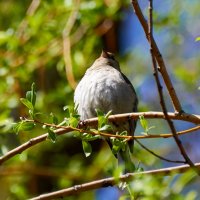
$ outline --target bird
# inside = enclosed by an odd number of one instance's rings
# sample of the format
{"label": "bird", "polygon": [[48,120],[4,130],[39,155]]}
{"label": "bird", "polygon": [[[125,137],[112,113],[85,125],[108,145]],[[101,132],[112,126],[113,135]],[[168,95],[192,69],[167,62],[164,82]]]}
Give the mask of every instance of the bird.
{"label": "bird", "polygon": [[[92,118],[97,116],[96,109],[98,109],[105,113],[112,111],[112,114],[120,114],[124,113],[137,112],[138,100],[137,95],[133,86],[129,80],[121,71],[120,66],[113,53],[103,50],[100,57],[95,60],[91,67],[86,70],[85,74],[77,86],[74,93],[74,99],[75,107],[77,107],[77,111],[80,116],[80,120],[83,121],[87,119]],[[128,172],[132,171],[135,168],[130,156],[130,152],[133,153],[133,140],[129,140],[124,151],[122,150],[115,156],[118,157],[119,162],[125,162],[125,171]],[[114,127],[115,132],[118,131],[118,132],[127,131],[128,135],[134,135],[135,130],[137,121],[131,118],[124,122],[113,122],[112,126]],[[112,143],[107,139],[109,145],[112,149]]]}

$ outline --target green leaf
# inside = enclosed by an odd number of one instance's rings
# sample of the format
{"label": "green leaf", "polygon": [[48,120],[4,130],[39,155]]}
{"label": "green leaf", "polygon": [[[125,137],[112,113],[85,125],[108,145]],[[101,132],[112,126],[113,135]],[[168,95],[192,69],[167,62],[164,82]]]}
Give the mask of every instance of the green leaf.
{"label": "green leaf", "polygon": [[97,109],[95,109],[96,113],[97,113],[98,123],[98,129],[100,129],[104,124],[105,126],[105,119],[104,114],[101,110]]}
{"label": "green leaf", "polygon": [[75,113],[78,113],[78,105],[79,104],[75,105],[74,110]]}
{"label": "green leaf", "polygon": [[128,132],[126,131],[122,131],[122,132],[118,134],[122,136],[127,136],[128,134]]}
{"label": "green leaf", "polygon": [[136,170],[136,172],[143,172],[144,170],[144,168],[140,167],[139,166]]}
{"label": "green leaf", "polygon": [[119,181],[121,180],[119,179],[121,175],[122,174],[123,174],[124,169],[124,165],[120,165],[114,169],[113,172],[113,176],[116,182],[119,183],[123,183]]}
{"label": "green leaf", "polygon": [[104,113],[99,109],[95,109],[96,112],[98,117],[100,116],[104,116]]}
{"label": "green leaf", "polygon": [[30,102],[32,103],[31,98],[31,91],[27,91],[26,94],[26,99]]}
{"label": "green leaf", "polygon": [[144,117],[145,116],[139,116],[140,121],[141,125],[143,128],[145,132],[141,132],[143,133],[141,134],[148,135],[150,130],[156,127],[154,126],[149,127],[148,122]]}
{"label": "green leaf", "polygon": [[33,110],[34,109],[33,105],[29,100],[24,98],[20,98],[20,100],[28,109]]}
{"label": "green leaf", "polygon": [[109,111],[106,115],[99,109],[95,109],[96,113],[97,113],[98,123],[98,129],[102,128],[104,126],[108,123],[108,118],[112,111]]}
{"label": "green leaf", "polygon": [[21,122],[13,124],[13,128],[14,132],[18,134],[20,131],[27,131],[31,130],[36,126],[34,122],[29,122],[21,121]]}
{"label": "green leaf", "polygon": [[31,93],[32,91],[31,96],[31,101],[33,105],[34,106],[35,106],[36,98],[35,85],[35,83],[32,83],[31,90],[32,88]]}
{"label": "green leaf", "polygon": [[48,128],[47,131],[48,129],[48,138],[54,143],[55,143],[57,139],[57,135],[56,134],[52,129]]}
{"label": "green leaf", "polygon": [[90,143],[86,141],[82,140],[82,145],[85,156],[88,157],[90,156],[92,152],[92,148]]}
{"label": "green leaf", "polygon": [[105,125],[107,121],[107,119],[106,119],[104,114],[101,110],[97,109],[95,109],[96,113],[97,113],[98,123],[98,129],[99,129]]}
{"label": "green leaf", "polygon": [[194,180],[196,177],[196,175],[194,171],[193,170],[189,170],[187,173],[183,173],[182,176],[180,176],[173,184],[173,188],[176,190],[174,191],[181,192],[185,189],[185,186],[193,181],[194,181]]}
{"label": "green leaf", "polygon": [[79,120],[80,116],[81,115],[75,114],[72,116]]}
{"label": "green leaf", "polygon": [[121,148],[120,147],[119,145],[115,145],[115,143],[112,147],[112,153],[115,155],[119,152]]}
{"label": "green leaf", "polygon": [[113,129],[111,125],[105,124],[107,125],[105,125],[98,130],[100,131],[113,131]]}
{"label": "green leaf", "polygon": [[148,121],[143,117],[145,116],[139,116],[140,121],[141,125],[145,131],[148,129]]}
{"label": "green leaf", "polygon": [[34,110],[29,110],[29,113],[32,118],[34,118]]}
{"label": "green leaf", "polygon": [[200,41],[200,36],[196,38],[195,41]]}
{"label": "green leaf", "polygon": [[54,124],[58,124],[58,120],[56,116],[52,113],[50,113],[51,119],[52,117],[52,121]]}
{"label": "green leaf", "polygon": [[85,141],[93,141],[97,139],[100,139],[102,137],[99,135],[93,135],[88,133],[85,133],[81,134],[81,139],[83,139]]}
{"label": "green leaf", "polygon": [[[113,154],[117,154],[120,150],[125,151],[127,143],[127,139],[121,138],[119,138],[111,137],[110,140],[112,144],[112,150]],[[123,131],[123,132],[118,135],[127,135],[127,131]]]}
{"label": "green leaf", "polygon": [[75,117],[71,117],[69,120],[69,125],[73,127],[77,127],[78,123],[79,123],[79,119]]}
{"label": "green leaf", "polygon": [[108,119],[108,117],[112,114],[112,110],[108,111],[108,112],[105,116],[106,119]]}
{"label": "green leaf", "polygon": [[70,118],[70,107],[69,106],[65,106],[64,105],[63,110],[66,111],[66,117],[69,118]]}
{"label": "green leaf", "polygon": [[36,99],[35,84],[36,83],[32,83],[31,90],[32,91],[27,91],[26,95],[26,99],[28,99],[32,104],[34,108],[35,105]]}

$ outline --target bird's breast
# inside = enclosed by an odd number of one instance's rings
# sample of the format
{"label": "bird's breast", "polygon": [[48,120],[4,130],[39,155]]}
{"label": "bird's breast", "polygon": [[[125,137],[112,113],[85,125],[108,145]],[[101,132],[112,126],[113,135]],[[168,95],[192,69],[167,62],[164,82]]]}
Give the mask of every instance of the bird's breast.
{"label": "bird's breast", "polygon": [[75,102],[78,106],[78,111],[81,116],[81,119],[85,119],[95,117],[96,115],[95,109],[99,109],[106,113],[111,110],[113,114],[117,114],[121,113],[132,112],[133,110],[133,106],[135,99],[134,93],[128,84],[124,80],[122,76],[118,70],[106,68],[102,69],[88,71],[80,82],[76,89],[75,94]]}

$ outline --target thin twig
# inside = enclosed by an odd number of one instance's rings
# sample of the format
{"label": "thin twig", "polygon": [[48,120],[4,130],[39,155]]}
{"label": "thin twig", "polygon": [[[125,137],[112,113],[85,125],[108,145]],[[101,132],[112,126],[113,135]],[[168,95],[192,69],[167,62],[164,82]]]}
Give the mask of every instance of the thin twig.
{"label": "thin twig", "polygon": [[46,166],[40,166],[36,165],[31,162],[26,161],[26,163],[23,162],[18,164],[7,165],[3,167],[0,168],[0,174],[1,178],[3,176],[9,177],[10,176],[12,177],[16,175],[27,174],[31,175],[30,174],[39,176],[54,177],[65,177],[75,180],[75,179],[78,180],[79,176],[77,176],[74,174],[70,174],[70,172],[67,173],[66,170],[58,170],[52,167]]}
{"label": "thin twig", "polygon": [[181,163],[186,164],[186,162],[185,161],[173,160],[168,159],[161,156],[157,154],[148,148],[140,142],[139,141],[138,139],[134,139],[141,147],[156,157],[157,157],[162,160],[169,162],[176,163]]}
{"label": "thin twig", "polygon": [[[8,160],[16,155],[21,153],[25,150],[43,141],[48,137],[48,133],[44,134],[40,136],[33,138],[21,145],[15,148],[8,152],[3,156],[0,157],[0,165],[4,162]],[[54,132],[58,135],[60,135],[65,133],[68,131],[65,129],[59,129]]]}
{"label": "thin twig", "polygon": [[[136,135],[132,136],[128,135],[118,135],[115,133],[110,134],[112,133],[99,132],[101,131],[96,132],[79,128],[75,127],[67,126],[63,126],[52,124],[41,122],[37,120],[28,120],[28,119],[25,121],[29,122],[33,122],[50,127],[52,127],[58,129],[64,129],[68,132],[73,131],[77,131],[81,133],[86,133],[94,135],[99,135],[107,137],[112,137],[130,140],[139,139],[159,138],[168,138],[173,137],[173,135],[172,133],[156,134]],[[200,129],[200,126],[197,126],[195,127],[181,131],[177,132],[177,135],[182,135],[191,132],[193,132]],[[96,121],[96,126],[98,122],[99,121]]]}
{"label": "thin twig", "polygon": [[[23,144],[9,151],[4,155],[0,157],[0,165],[4,163],[6,161],[18,154],[19,154],[33,146],[37,144],[46,140],[48,136],[48,132],[44,134],[31,139]],[[115,135],[107,133],[102,133],[100,132],[96,133],[91,131],[88,133],[96,135],[97,134],[108,137],[113,137],[130,140],[133,139],[140,139],[159,138],[168,138],[174,136],[171,134],[159,134],[143,135],[127,136]],[[43,125],[45,124],[47,126],[56,128],[58,130],[54,130],[54,132],[58,135],[62,135],[69,132],[74,131],[78,131],[82,133],[88,132],[88,131],[81,129],[76,128],[68,126],[61,126],[53,124],[44,123],[37,121],[34,122],[39,123]],[[176,133],[179,134],[185,134],[200,129],[200,126],[197,126],[190,129],[178,132]],[[84,122],[85,124],[89,124],[92,122],[93,125],[98,122],[97,118],[93,118],[92,120],[85,120]],[[153,115],[146,115],[147,116],[146,118],[150,117],[151,118],[156,114],[152,112],[150,112],[151,114],[153,113]],[[131,118],[127,118],[130,114],[130,113],[127,115],[122,114],[124,115],[121,117],[126,117],[124,118],[129,119]],[[119,116],[120,115],[111,115],[112,119],[115,119],[115,116]],[[159,116],[162,118],[163,118],[163,112],[162,115]],[[117,117],[116,119],[120,119],[121,118]],[[133,113],[135,117],[135,115],[137,113]],[[139,116],[141,115],[137,115],[137,119]],[[28,121],[32,121],[33,123],[33,119]],[[144,112],[143,115],[145,114]],[[171,116],[170,114],[169,117]],[[88,123],[86,122],[89,121]]]}
{"label": "thin twig", "polygon": [[72,34],[71,35],[71,39],[70,43],[71,41],[71,46],[75,45],[76,44],[84,37],[87,32],[89,28],[89,25],[85,24],[83,24],[79,26],[76,31]]}
{"label": "thin twig", "polygon": [[[153,37],[152,37],[151,41],[152,45],[153,53],[154,51],[155,58],[158,64],[160,69],[160,74],[161,72],[164,81],[167,88],[173,104],[175,111],[179,113],[182,113],[182,108],[180,102],[178,98],[175,90],[173,86],[165,65],[164,61],[160,52]],[[149,42],[148,31],[148,25],[142,12],[137,0],[132,0],[132,4],[134,9],[134,11],[140,22],[143,28],[147,38]]]}
{"label": "thin twig", "polygon": [[66,76],[69,83],[74,90],[77,84],[74,77],[72,64],[71,55],[71,45],[70,34],[73,27],[75,23],[77,18],[80,1],[81,0],[76,0],[75,2],[74,9],[72,10],[70,15],[65,25],[63,32],[63,54],[65,65]]}
{"label": "thin twig", "polygon": [[[53,124],[45,123],[35,120],[28,120],[28,119],[25,121],[29,122],[33,122],[38,123],[42,125],[47,125],[45,126],[52,127],[58,129],[64,129],[68,132],[73,131],[77,131],[81,133],[87,133],[93,135],[98,135],[106,137],[115,137],[115,138],[131,140],[138,139],[159,138],[166,138],[173,137],[173,134],[171,133],[159,134],[155,134],[137,135],[132,136],[128,135],[118,135],[115,133],[107,133],[98,131],[98,132],[87,130],[79,128],[68,126],[62,126]],[[200,126],[197,126],[195,127],[178,132],[177,131],[177,135],[181,135],[198,130],[200,129]],[[97,125],[97,122],[96,123]]]}
{"label": "thin twig", "polygon": [[27,39],[28,38],[24,38],[24,33],[28,25],[27,15],[28,16],[33,16],[40,4],[41,0],[32,0],[29,7],[28,8],[26,13],[26,17],[23,19],[18,28],[16,32],[16,34],[21,40],[22,38],[24,43]]}
{"label": "thin twig", "polygon": [[152,31],[153,31],[152,15],[153,5],[153,0],[149,0],[149,21],[148,25],[149,29],[148,30],[148,34],[150,45],[150,51],[152,59],[153,67],[154,71],[154,75],[156,82],[160,100],[160,103],[167,122],[170,128],[173,135],[173,137],[181,153],[187,164],[189,164],[200,176],[200,171],[196,169],[195,165],[194,164],[189,157],[186,152],[177,134],[175,127],[173,123],[169,117],[167,113],[167,110],[164,98],[161,84],[159,78],[157,65],[154,52],[153,49],[153,40],[152,42],[153,35]]}
{"label": "thin twig", "polygon": [[[183,173],[191,169],[189,165],[182,165],[180,166],[172,167],[146,171],[134,173],[128,173],[119,177],[118,181],[117,182],[115,177],[111,177],[94,181],[78,185],[76,185],[72,187],[64,189],[49,193],[38,196],[30,199],[31,200],[48,200],[52,199],[61,198],[72,195],[76,195],[80,193],[85,191],[89,191],[100,188],[105,187],[113,186],[118,184],[120,180],[122,182],[127,182],[132,180],[138,176],[140,177],[142,175],[154,175],[161,176],[159,175],[165,176],[176,173]],[[196,163],[195,166],[200,169],[200,163]]]}

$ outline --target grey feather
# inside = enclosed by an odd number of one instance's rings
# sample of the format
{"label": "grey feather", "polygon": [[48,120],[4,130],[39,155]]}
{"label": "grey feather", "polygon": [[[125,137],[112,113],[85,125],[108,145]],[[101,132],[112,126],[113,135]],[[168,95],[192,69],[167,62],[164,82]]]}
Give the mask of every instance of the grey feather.
{"label": "grey feather", "polygon": [[[119,64],[114,58],[113,54],[103,51],[101,55],[86,72],[82,79],[79,83],[75,91],[74,98],[75,103],[78,107],[78,112],[81,117],[81,121],[89,118],[96,117],[95,109],[99,109],[105,113],[112,110],[112,114],[118,114],[125,113],[136,112],[137,110],[138,101],[136,93],[131,83],[126,76],[122,73],[120,69]],[[125,123],[115,123],[116,130],[120,132],[126,130],[129,135],[134,135],[136,124],[136,120],[130,119]],[[131,152],[133,152],[132,147],[134,142],[130,142],[129,144]]]}

